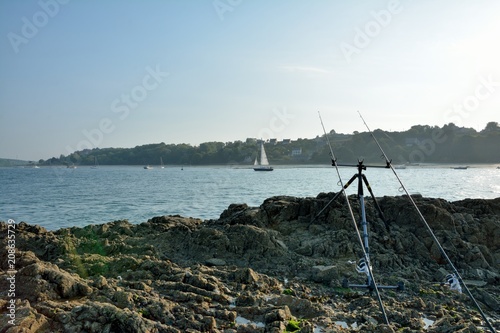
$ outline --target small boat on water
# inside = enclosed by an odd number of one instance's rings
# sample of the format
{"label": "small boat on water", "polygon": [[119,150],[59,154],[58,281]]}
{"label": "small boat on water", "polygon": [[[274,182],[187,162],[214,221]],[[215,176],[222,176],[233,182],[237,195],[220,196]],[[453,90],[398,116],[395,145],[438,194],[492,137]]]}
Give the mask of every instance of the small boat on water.
{"label": "small boat on water", "polygon": [[70,164],[72,165],[67,165],[67,168],[72,169],[76,169],[77,168],[75,164]]}
{"label": "small boat on water", "polygon": [[256,156],[256,158],[254,164],[254,171],[273,171],[273,167],[270,166],[269,163],[264,147],[264,143],[261,139],[260,146],[260,162]]}
{"label": "small boat on water", "polygon": [[453,169],[458,170],[464,170],[468,169],[468,166],[456,166],[458,167],[454,167]]}
{"label": "small boat on water", "polygon": [[160,157],[160,168],[163,169],[164,169],[164,165],[162,159],[162,157]]}
{"label": "small boat on water", "polygon": [[149,165],[142,167],[147,170],[148,170],[153,168]]}
{"label": "small boat on water", "polygon": [[97,157],[94,157],[94,165],[90,167],[93,169],[97,169],[98,166]]}
{"label": "small boat on water", "polygon": [[394,169],[406,169],[406,165],[396,165],[395,164]]}

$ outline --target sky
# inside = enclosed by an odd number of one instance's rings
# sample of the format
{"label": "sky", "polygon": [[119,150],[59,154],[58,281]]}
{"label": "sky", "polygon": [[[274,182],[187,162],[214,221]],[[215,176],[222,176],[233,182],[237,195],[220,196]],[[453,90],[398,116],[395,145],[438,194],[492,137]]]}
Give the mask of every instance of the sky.
{"label": "sky", "polygon": [[343,134],[366,130],[357,111],[362,114],[371,129],[403,131],[414,125],[442,126],[449,123],[481,130],[491,121],[500,121],[500,2],[496,0],[389,0],[330,1],[266,0],[109,0],[105,1],[57,0],[5,0],[0,2],[0,157],[30,160],[46,159],[86,148],[127,147],[159,142],[199,144],[203,142],[244,140],[248,138],[281,139],[313,138],[322,134],[319,111],[327,128]]}

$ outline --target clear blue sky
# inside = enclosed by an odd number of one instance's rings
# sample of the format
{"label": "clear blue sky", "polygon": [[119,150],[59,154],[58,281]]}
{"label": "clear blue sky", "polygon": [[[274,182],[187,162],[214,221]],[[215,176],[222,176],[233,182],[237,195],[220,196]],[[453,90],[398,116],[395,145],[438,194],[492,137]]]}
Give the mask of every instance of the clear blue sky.
{"label": "clear blue sky", "polygon": [[198,144],[202,142],[244,140],[248,137],[312,138],[323,132],[316,112],[321,111],[326,128],[345,133],[365,130],[356,110],[360,110],[372,129],[405,130],[416,124],[441,126],[449,122],[482,130],[489,121],[500,121],[500,2],[496,0],[390,1],[199,0],[155,1],[5,0],[0,2],[0,157],[38,160],[70,153],[70,149],[101,147],[128,147],[157,142]]}

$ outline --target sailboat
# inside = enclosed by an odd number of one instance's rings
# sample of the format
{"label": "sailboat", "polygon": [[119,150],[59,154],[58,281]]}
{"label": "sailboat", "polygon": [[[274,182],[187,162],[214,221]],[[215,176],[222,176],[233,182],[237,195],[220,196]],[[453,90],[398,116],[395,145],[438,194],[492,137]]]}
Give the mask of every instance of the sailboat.
{"label": "sailboat", "polygon": [[94,165],[90,167],[93,169],[96,169],[98,166],[97,158],[95,155],[94,160]]}
{"label": "sailboat", "polygon": [[30,168],[39,169],[40,167],[34,162],[30,162],[29,166],[27,167]]}
{"label": "sailboat", "polygon": [[260,164],[257,157],[256,158],[254,164],[254,171],[273,171],[273,169],[269,164],[265,150],[263,141],[261,139],[260,154]]}
{"label": "sailboat", "polygon": [[164,169],[164,165],[162,159],[162,157],[160,157],[160,168],[163,169]]}

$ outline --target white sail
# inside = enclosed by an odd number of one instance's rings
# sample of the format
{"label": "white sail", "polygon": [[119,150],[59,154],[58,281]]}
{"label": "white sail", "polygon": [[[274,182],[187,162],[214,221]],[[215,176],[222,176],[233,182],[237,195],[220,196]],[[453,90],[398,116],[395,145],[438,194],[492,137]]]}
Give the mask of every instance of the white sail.
{"label": "white sail", "polygon": [[269,164],[266,153],[265,151],[263,142],[261,142],[261,152],[260,161],[260,165],[264,166],[268,166]]}
{"label": "white sail", "polygon": [[253,169],[256,171],[271,171],[275,170],[269,165],[269,162],[264,148],[264,144],[262,140],[260,143],[261,144],[260,151],[260,162],[258,156],[255,158],[254,167]]}

